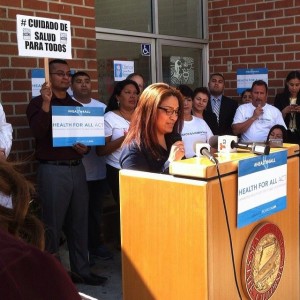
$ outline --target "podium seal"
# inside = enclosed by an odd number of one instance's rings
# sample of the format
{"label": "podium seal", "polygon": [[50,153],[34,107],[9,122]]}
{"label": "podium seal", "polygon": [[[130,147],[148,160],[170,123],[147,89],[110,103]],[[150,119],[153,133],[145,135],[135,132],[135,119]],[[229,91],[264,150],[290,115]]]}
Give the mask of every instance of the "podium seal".
{"label": "podium seal", "polygon": [[284,266],[285,254],[284,239],[281,231],[275,224],[269,223],[264,223],[258,225],[253,231],[248,239],[243,255],[242,268],[242,282],[244,291],[250,300],[267,300],[274,294],[280,281]]}

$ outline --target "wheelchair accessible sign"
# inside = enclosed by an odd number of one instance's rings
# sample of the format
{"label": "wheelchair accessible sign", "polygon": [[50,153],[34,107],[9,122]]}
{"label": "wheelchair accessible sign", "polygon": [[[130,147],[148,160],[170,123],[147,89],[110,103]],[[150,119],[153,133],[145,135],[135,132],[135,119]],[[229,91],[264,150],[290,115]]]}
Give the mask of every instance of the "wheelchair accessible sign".
{"label": "wheelchair accessible sign", "polygon": [[141,44],[141,52],[142,56],[151,56],[151,44]]}

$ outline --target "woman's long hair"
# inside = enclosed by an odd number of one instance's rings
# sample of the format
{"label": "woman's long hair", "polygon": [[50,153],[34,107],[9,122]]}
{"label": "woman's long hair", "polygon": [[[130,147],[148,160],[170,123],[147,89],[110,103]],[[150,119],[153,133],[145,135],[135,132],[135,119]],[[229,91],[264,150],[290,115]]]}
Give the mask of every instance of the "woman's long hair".
{"label": "woman's long hair", "polygon": [[161,104],[163,100],[171,96],[175,96],[178,100],[179,106],[179,114],[173,128],[173,133],[181,133],[183,125],[183,115],[184,113],[182,96],[180,92],[174,88],[164,83],[154,83],[146,88],[141,95],[137,106],[132,116],[129,130],[123,144],[128,144],[133,141],[135,142],[140,149],[142,145],[150,151],[155,158],[159,158],[161,155],[161,150],[157,136],[157,126],[158,108]]}
{"label": "woman's long hair", "polygon": [[[289,97],[290,96],[290,92],[287,84],[290,80],[295,79],[296,79],[300,80],[300,72],[298,71],[291,71],[287,76],[285,82],[285,86],[284,91],[283,93]],[[299,92],[298,95],[296,96],[299,96]]]}
{"label": "woman's long hair", "polygon": [[284,126],[280,125],[281,124],[277,124],[275,125],[270,129],[268,134],[266,142],[267,141],[269,141],[270,137],[271,134],[274,129],[280,129],[282,131],[283,143],[287,142],[287,131]]}
{"label": "woman's long hair", "polygon": [[30,244],[34,245],[44,251],[44,229],[42,224],[38,219],[38,218],[28,212],[31,199],[34,189],[32,185],[21,173],[17,171],[12,163],[6,161],[0,160],[0,191],[7,196],[12,195],[12,208],[7,208],[1,205],[0,206],[0,228],[8,232],[17,238],[21,239]]}

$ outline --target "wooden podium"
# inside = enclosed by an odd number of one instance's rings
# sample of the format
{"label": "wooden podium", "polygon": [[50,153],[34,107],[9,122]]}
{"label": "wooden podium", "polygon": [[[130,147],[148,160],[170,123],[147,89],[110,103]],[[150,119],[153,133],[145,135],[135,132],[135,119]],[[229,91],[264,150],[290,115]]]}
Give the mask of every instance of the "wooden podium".
{"label": "wooden podium", "polygon": [[[228,235],[220,188],[215,166],[205,158],[194,158],[172,164],[170,171],[177,176],[125,170],[120,171],[122,267],[123,293],[124,300],[207,300],[230,300],[239,299],[235,282]],[[243,260],[243,253],[249,237],[257,225],[266,222],[276,224],[283,234],[285,251],[284,269],[277,288],[271,298],[275,300],[289,299],[294,300],[299,299],[299,204],[299,148],[295,145],[285,145],[288,151],[287,174],[287,208],[264,219],[241,228],[237,228],[237,172],[238,160],[255,156],[248,152],[231,154],[224,157],[219,157],[219,166],[231,232],[238,286],[243,299],[250,299],[243,288],[241,269]]]}

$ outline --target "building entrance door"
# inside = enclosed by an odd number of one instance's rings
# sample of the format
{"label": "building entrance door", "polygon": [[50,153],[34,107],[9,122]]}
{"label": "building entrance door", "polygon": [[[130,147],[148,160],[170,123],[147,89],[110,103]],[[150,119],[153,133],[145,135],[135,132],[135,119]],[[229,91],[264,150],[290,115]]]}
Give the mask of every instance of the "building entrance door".
{"label": "building entrance door", "polygon": [[184,42],[168,40],[160,40],[157,41],[157,69],[158,77],[164,82],[176,87],[180,84],[184,84],[190,86],[193,90],[197,87],[202,86],[204,82],[209,82],[202,78],[204,73],[205,75],[208,67],[204,62],[206,61],[205,56],[206,55],[205,46],[195,43]]}
{"label": "building entrance door", "polygon": [[156,81],[155,63],[156,59],[155,52],[155,46],[154,39],[141,38],[115,35],[97,34],[97,57],[99,80],[99,93],[102,99],[107,102],[113,90],[116,81],[124,80],[130,73],[136,72],[142,74],[145,79],[145,86],[146,86]]}
{"label": "building entrance door", "polygon": [[145,87],[150,84],[156,82],[164,82],[170,85],[175,86],[182,84],[187,84],[193,89],[202,85],[206,78],[203,78],[203,74],[206,74],[207,65],[202,62],[206,61],[205,56],[207,52],[205,46],[194,43],[140,37],[97,33],[97,56],[99,80],[99,93],[102,100],[107,102],[113,90],[116,81],[125,79],[130,73],[135,72],[142,74],[145,79]]}

